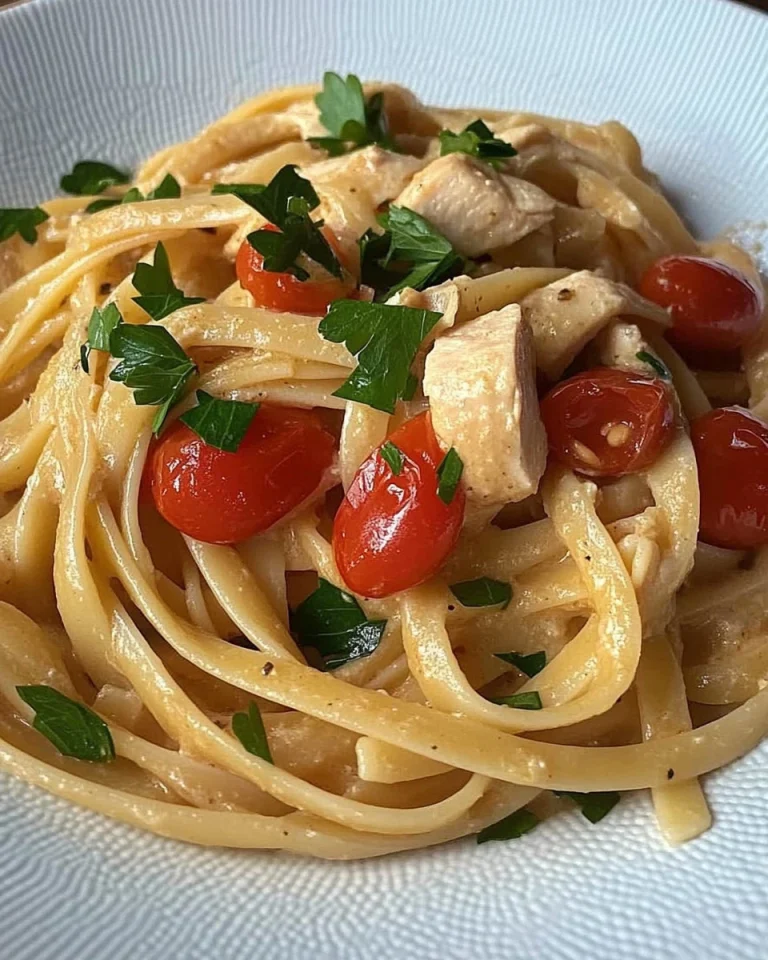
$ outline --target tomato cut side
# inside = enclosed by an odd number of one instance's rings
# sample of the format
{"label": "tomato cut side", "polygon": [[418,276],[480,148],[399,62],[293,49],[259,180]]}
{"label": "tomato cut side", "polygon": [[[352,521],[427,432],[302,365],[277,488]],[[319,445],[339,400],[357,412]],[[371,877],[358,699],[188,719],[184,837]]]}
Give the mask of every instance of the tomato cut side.
{"label": "tomato cut side", "polygon": [[763,308],[763,295],[747,277],[722,262],[707,258],[687,256],[668,256],[658,260],[650,266],[640,280],[639,291],[644,297],[670,310],[673,324],[666,336],[684,355],[707,367],[721,363],[723,353],[728,354],[743,347],[759,330]]}
{"label": "tomato cut side", "polygon": [[[331,302],[348,296],[354,287],[352,281],[332,277],[326,273],[327,279],[311,279],[302,282],[292,274],[264,270],[264,257],[245,240],[241,246],[236,257],[236,272],[240,285],[252,295],[257,306],[279,312],[292,312],[306,315],[323,316]],[[331,246],[335,246],[332,236],[326,230],[325,235]],[[264,228],[278,233],[278,228],[268,223]]]}
{"label": "tomato cut side", "polygon": [[316,414],[307,410],[263,405],[257,412],[237,452],[230,453],[208,445],[186,425],[177,421],[169,428],[155,448],[148,463],[152,494],[157,510],[172,526],[195,539],[211,543],[235,543],[266,530],[293,510],[316,490],[334,459],[336,440],[324,427]]}
{"label": "tomato cut side", "polygon": [[748,549],[768,544],[768,425],[743,408],[732,407],[713,410],[694,421],[691,432],[698,467],[700,494],[700,539],[717,546],[733,549]]}
{"label": "tomato cut side", "polygon": [[644,469],[654,462],[670,440],[674,427],[674,411],[669,390],[662,380],[648,378],[617,369],[602,367],[581,373],[555,386],[541,402],[541,414],[546,428],[551,454],[573,470],[588,476],[599,477],[617,477]]}
{"label": "tomato cut side", "polygon": [[402,470],[397,476],[378,448],[359,468],[335,517],[333,533],[334,556],[341,575],[352,591],[363,596],[379,598],[407,589],[429,578],[442,564],[455,546],[463,522],[465,495],[460,484],[450,504],[446,504],[438,495],[437,469],[444,457],[426,412],[405,423],[388,438],[403,454]]}

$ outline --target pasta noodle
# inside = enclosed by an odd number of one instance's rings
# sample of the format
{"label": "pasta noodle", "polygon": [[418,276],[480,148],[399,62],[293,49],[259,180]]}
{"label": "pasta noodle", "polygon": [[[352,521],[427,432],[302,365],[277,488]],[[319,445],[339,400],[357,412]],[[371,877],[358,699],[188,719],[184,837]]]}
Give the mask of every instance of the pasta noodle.
{"label": "pasta noodle", "polygon": [[[90,212],[95,194],[49,201],[34,245],[17,235],[0,245],[4,288],[0,290],[0,767],[63,798],[156,833],[199,844],[282,850],[334,859],[373,857],[478,833],[513,815],[544,790],[584,794],[651,789],[661,831],[671,844],[690,839],[709,828],[711,818],[698,777],[747,753],[768,731],[765,554],[699,544],[699,476],[687,423],[723,403],[764,404],[765,350],[758,344],[745,353],[745,371],[694,371],[664,337],[665,313],[630,290],[652,262],[671,254],[716,256],[760,281],[745,253],[725,244],[699,246],[660,191],[630,131],[614,122],[594,126],[534,114],[428,108],[399,86],[373,85],[364,94],[386,112],[388,139],[335,158],[310,86],[256,96],[185,143],[163,149],[137,171],[137,202],[118,178],[107,187],[102,210]],[[467,510],[458,542],[435,572],[403,589],[355,598],[352,615],[371,628],[386,620],[373,647],[325,669],[296,624],[320,584],[354,603],[330,533],[343,495],[354,495],[361,465],[438,401],[431,387],[444,346],[498,317],[555,352],[552,368],[583,364],[626,324],[647,355],[669,374],[675,424],[662,453],[631,475],[612,482],[586,479],[550,458],[545,475],[519,494],[471,500],[471,430],[445,443],[464,457]],[[267,220],[238,188],[270,181],[290,164],[313,184],[344,275],[365,269],[357,238],[392,214],[398,196],[440,163],[463,176],[471,160],[441,148],[480,118],[488,126],[473,140],[515,146],[486,175],[527,203],[528,225],[428,282],[401,288],[388,303],[434,319],[413,356],[414,390],[399,393],[392,412],[349,396],[346,386],[363,353],[324,334],[316,310],[275,310],[240,283],[240,252]],[[173,528],[155,509],[144,478],[158,448],[151,434],[160,400],[139,405],[139,386],[111,377],[116,365],[88,324],[112,308],[130,330],[163,327],[197,368],[197,395],[315,412],[336,441],[335,460],[314,491],[266,531],[215,544]],[[116,759],[102,764],[57,749],[24,691],[52,687],[107,730]],[[140,269],[157,270],[166,251],[179,302],[151,321]],[[559,300],[573,334],[536,326],[547,297]],[[467,583],[507,589],[506,602],[463,603],[459,589]],[[694,728],[688,702],[723,706],[721,718]],[[255,710],[266,740],[259,750],[239,731]],[[169,419],[202,409],[187,389]],[[569,301],[581,283],[593,292],[587,308]],[[376,291],[362,283],[356,303],[371,302]],[[164,195],[160,184],[172,182],[180,195]]]}

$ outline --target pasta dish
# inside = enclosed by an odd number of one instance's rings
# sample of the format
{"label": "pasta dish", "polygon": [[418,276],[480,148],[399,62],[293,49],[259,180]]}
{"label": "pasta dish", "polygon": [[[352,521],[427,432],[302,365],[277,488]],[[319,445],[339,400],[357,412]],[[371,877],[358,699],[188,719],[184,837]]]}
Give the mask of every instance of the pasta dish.
{"label": "pasta dish", "polygon": [[699,777],[750,751],[768,731],[768,423],[768,340],[761,278],[747,253],[724,239],[698,243],[664,197],[631,132],[616,121],[593,125],[526,113],[426,107],[404,88],[328,73],[320,87],[285,88],[251,99],[186,143],[163,149],[132,174],[103,160],[78,160],[61,181],[62,195],[37,207],[0,209],[0,768],[90,809],[165,836],[205,845],[286,850],[327,859],[366,858],[477,834],[478,842],[518,838],[555,814],[601,821],[627,791],[650,790],[661,833],[673,845],[700,835],[712,820]]}

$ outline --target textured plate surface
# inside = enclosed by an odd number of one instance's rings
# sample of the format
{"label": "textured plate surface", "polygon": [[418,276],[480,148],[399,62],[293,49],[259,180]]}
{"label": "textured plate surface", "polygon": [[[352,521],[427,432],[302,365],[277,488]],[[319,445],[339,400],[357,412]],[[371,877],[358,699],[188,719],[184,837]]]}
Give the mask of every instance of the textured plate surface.
{"label": "textured plate surface", "polygon": [[[81,156],[98,156],[128,165],[167,142],[186,136],[248,95],[276,84],[317,80],[327,67],[402,82],[433,102],[517,107],[594,120],[618,118],[635,130],[671,195],[703,237],[733,224],[757,239],[768,221],[768,18],[720,0],[514,0],[40,0],[0,13],[0,204],[34,203],[53,192],[59,175]],[[647,798],[623,804],[596,828],[574,814],[558,818],[519,842],[478,847],[470,842],[363,864],[324,864],[277,856],[196,849],[113,824],[5,777],[0,780],[0,953],[11,960],[210,960],[369,960],[535,960],[546,957],[561,960],[762,960],[768,953],[768,745],[706,782],[717,823],[710,833],[679,851],[667,851],[656,832]]]}

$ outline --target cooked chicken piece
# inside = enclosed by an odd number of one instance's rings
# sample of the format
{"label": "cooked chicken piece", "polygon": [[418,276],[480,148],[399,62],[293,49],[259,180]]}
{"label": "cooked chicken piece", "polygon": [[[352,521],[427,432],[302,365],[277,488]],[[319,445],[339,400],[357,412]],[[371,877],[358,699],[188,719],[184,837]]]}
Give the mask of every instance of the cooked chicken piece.
{"label": "cooked chicken piece", "polygon": [[603,365],[617,368],[647,376],[658,375],[653,367],[645,360],[637,356],[645,354],[656,357],[638,326],[634,323],[623,321],[614,321],[598,335],[596,342],[598,347],[600,360]]}
{"label": "cooked chicken piece", "polygon": [[433,161],[418,174],[395,200],[396,204],[413,210],[421,215],[447,238],[459,253],[469,256],[476,256],[514,243],[551,220],[555,203],[549,195],[531,183],[498,173],[490,165],[475,161],[466,154],[453,153]]}
{"label": "cooked chicken piece", "polygon": [[304,167],[301,174],[308,178],[318,191],[327,185],[353,194],[365,190],[374,207],[394,198],[405,188],[415,174],[425,166],[426,161],[413,156],[391,152],[376,145],[372,145],[342,156],[330,158]]}
{"label": "cooked chicken piece", "polygon": [[522,317],[520,305],[514,304],[466,323],[438,338],[426,361],[424,392],[429,398],[433,426],[443,449],[455,448],[464,463],[463,478],[468,498],[473,505],[492,506],[521,500],[536,491],[546,463],[547,441],[538,406],[531,332]]}
{"label": "cooked chicken piece", "polygon": [[620,315],[638,316],[665,326],[670,322],[667,313],[659,307],[636,294],[631,288],[599,276],[589,271],[580,271],[529,294],[522,302],[523,315],[531,326],[534,341],[537,365],[550,379],[557,379],[589,341],[614,318]]}

